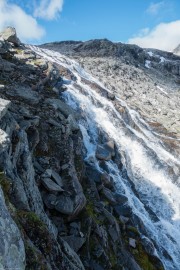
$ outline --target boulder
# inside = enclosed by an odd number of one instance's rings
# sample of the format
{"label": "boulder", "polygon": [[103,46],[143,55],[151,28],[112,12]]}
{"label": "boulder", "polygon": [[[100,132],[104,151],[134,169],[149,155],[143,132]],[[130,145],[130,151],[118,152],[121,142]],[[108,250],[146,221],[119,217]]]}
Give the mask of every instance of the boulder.
{"label": "boulder", "polygon": [[128,200],[128,198],[126,196],[116,193],[115,196],[116,201],[121,204],[123,204],[127,202]]}
{"label": "boulder", "polygon": [[103,173],[101,176],[101,180],[103,185],[108,188],[111,189],[113,189],[114,186],[112,178],[106,173]]}
{"label": "boulder", "polygon": [[115,95],[112,93],[108,92],[107,96],[110,100],[114,100],[115,99]]}
{"label": "boulder", "polygon": [[57,184],[61,187],[63,186],[63,182],[62,179],[58,173],[53,170],[52,171],[51,176]]}
{"label": "boulder", "polygon": [[66,104],[62,101],[58,99],[47,99],[45,102],[50,105],[56,110],[59,110],[64,116],[68,117],[70,114],[74,115],[75,113],[75,112],[70,106]]}
{"label": "boulder", "polygon": [[43,197],[43,201],[48,209],[54,209],[56,204],[57,197],[53,194],[49,194],[45,193]]}
{"label": "boulder", "polygon": [[67,122],[68,120],[69,126],[72,132],[78,131],[79,129],[79,127],[75,119],[74,118],[74,117],[71,113],[68,117]]}
{"label": "boulder", "polygon": [[118,216],[121,216],[130,217],[132,213],[132,211],[131,207],[127,204],[126,203],[122,205],[116,205],[113,207],[115,212]]}
{"label": "boulder", "polygon": [[115,227],[111,227],[113,226],[109,227],[108,231],[113,241],[114,242],[118,241],[119,237],[119,234]]}
{"label": "boulder", "polygon": [[28,86],[24,87],[23,86],[19,87],[15,87],[10,93],[10,90],[8,94],[14,97],[15,95],[16,99],[18,97],[22,99],[23,101],[28,103],[29,104],[34,105],[38,104],[40,99],[38,93],[37,93],[34,91]]}
{"label": "boulder", "polygon": [[107,161],[111,159],[111,152],[106,149],[101,145],[98,145],[97,147],[96,154],[96,158],[101,160],[105,160]]}
{"label": "boulder", "polygon": [[74,210],[74,203],[72,199],[71,198],[64,195],[59,195],[57,198],[57,202],[55,206],[55,209],[59,212],[66,215],[72,215]]}
{"label": "boulder", "polygon": [[79,237],[72,235],[68,236],[60,237],[67,242],[72,249],[76,252],[78,252],[81,247],[82,247],[86,240],[85,238]]}
{"label": "boulder", "polygon": [[107,142],[102,145],[98,145],[97,147],[96,154],[96,158],[98,158],[98,159],[107,161],[111,159],[114,155],[115,156],[114,146],[114,142],[113,141],[109,141]]}
{"label": "boulder", "polygon": [[51,192],[60,192],[64,191],[62,188],[49,178],[42,178],[42,183],[47,190]]}
{"label": "boulder", "polygon": [[134,248],[136,248],[136,240],[132,238],[129,238],[129,245]]}
{"label": "boulder", "polygon": [[144,247],[147,253],[153,256],[155,253],[155,249],[154,245],[150,239],[145,236],[142,236],[141,240]]}
{"label": "boulder", "polygon": [[110,204],[115,205],[117,204],[117,202],[115,198],[114,197],[114,193],[110,190],[107,188],[103,188],[102,191],[103,196],[107,199]]}
{"label": "boulder", "polygon": [[59,185],[61,188],[63,185],[62,179],[58,173],[51,169],[46,169],[46,171],[40,176],[46,178],[50,178],[54,180],[58,186]]}
{"label": "boulder", "polygon": [[21,43],[16,34],[16,32],[15,28],[11,27],[7,27],[4,31],[0,33],[0,37],[4,39],[4,40],[12,43],[16,46],[19,46]]}

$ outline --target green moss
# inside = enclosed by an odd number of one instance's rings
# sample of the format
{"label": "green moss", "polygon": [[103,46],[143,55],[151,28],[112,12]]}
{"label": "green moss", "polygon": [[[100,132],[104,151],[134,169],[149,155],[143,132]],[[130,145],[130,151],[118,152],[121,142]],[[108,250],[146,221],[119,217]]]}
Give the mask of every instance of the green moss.
{"label": "green moss", "polygon": [[0,84],[5,85],[7,84],[7,80],[0,79]]}
{"label": "green moss", "polygon": [[17,213],[18,219],[23,229],[27,235],[38,249],[44,254],[48,254],[51,251],[52,247],[52,240],[50,235],[46,226],[34,212],[21,211],[17,211]]}
{"label": "green moss", "polygon": [[138,231],[135,227],[131,226],[129,226],[127,227],[128,231],[132,232],[136,235],[139,236],[139,232]]}
{"label": "green moss", "polygon": [[109,257],[112,267],[112,269],[116,269],[115,268],[117,265],[117,259],[116,255],[112,252],[111,251]]}
{"label": "green moss", "polygon": [[100,219],[98,214],[95,210],[95,207],[92,201],[89,201],[86,206],[86,215],[87,213],[88,217],[91,217],[95,223],[99,225],[103,225],[104,223],[102,219]]}
{"label": "green moss", "polygon": [[159,265],[159,261],[155,261],[157,260],[156,258],[151,256],[146,253],[141,244],[142,243],[138,243],[137,245],[137,249],[132,250],[132,252],[136,260],[140,266],[143,270],[164,270],[163,266],[161,265]]}
{"label": "green moss", "polygon": [[51,86],[46,86],[45,89],[47,91],[53,91],[53,87]]}
{"label": "green moss", "polygon": [[97,214],[94,210],[94,206],[92,202],[88,202],[87,206],[86,204],[86,209],[88,216],[93,217],[91,218],[95,219],[97,218]]}
{"label": "green moss", "polygon": [[40,252],[37,251],[35,247],[29,245],[29,244],[26,240],[25,244],[26,260],[26,270],[32,270],[36,269],[40,270],[44,270],[48,269],[47,265],[46,265],[44,257],[42,256]]}

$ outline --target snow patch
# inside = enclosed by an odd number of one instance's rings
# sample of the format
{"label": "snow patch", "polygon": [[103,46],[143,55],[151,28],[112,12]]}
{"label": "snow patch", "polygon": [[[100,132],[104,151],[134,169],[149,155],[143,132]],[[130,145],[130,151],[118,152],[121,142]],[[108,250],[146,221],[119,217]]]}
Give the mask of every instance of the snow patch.
{"label": "snow patch", "polygon": [[150,57],[154,56],[153,55],[153,52],[151,51],[149,51],[147,52]]}
{"label": "snow patch", "polygon": [[161,87],[159,86],[157,86],[158,89],[168,97],[169,97],[168,93]]}
{"label": "snow patch", "polygon": [[164,63],[166,59],[164,57],[160,57],[160,63]]}
{"label": "snow patch", "polygon": [[145,67],[149,69],[150,67],[151,61],[147,60],[145,62]]}

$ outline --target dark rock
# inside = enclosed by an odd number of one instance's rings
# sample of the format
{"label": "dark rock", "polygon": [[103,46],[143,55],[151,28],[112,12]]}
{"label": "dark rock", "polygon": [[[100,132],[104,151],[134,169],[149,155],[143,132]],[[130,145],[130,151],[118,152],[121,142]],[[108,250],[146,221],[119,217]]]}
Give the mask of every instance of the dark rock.
{"label": "dark rock", "polygon": [[45,204],[48,209],[54,209],[57,201],[57,197],[53,194],[44,194],[43,199],[43,200]]}
{"label": "dark rock", "polygon": [[94,165],[88,165],[86,168],[86,172],[88,177],[94,181],[96,183],[100,184],[101,182],[101,177],[102,173],[98,171]]}
{"label": "dark rock", "polygon": [[118,216],[127,216],[127,217],[131,216],[132,212],[132,211],[131,207],[127,204],[122,204],[124,205],[117,205],[113,207],[115,212]]}
{"label": "dark rock", "polygon": [[104,187],[101,192],[103,195],[108,201],[109,202],[111,203],[109,204],[116,205],[117,203],[117,202],[115,198],[114,197],[114,193],[110,190],[109,189]]}
{"label": "dark rock", "polygon": [[53,170],[52,169],[51,176],[58,185],[62,187],[63,186],[63,182],[62,179],[58,173]]}
{"label": "dark rock", "polygon": [[61,238],[66,241],[72,249],[76,252],[78,252],[81,247],[82,247],[86,240],[85,238],[75,236],[71,235],[69,236],[65,236]]}
{"label": "dark rock", "polygon": [[110,227],[108,230],[109,233],[113,241],[114,242],[118,241],[119,237],[119,235],[117,231],[114,227]]}
{"label": "dark rock", "polygon": [[122,223],[126,224],[129,220],[129,218],[122,215],[120,215],[119,218]]}
{"label": "dark rock", "polygon": [[71,198],[64,195],[59,195],[57,198],[57,202],[55,206],[55,209],[59,212],[66,215],[72,215],[74,211],[74,203],[72,199]]}
{"label": "dark rock", "polygon": [[143,236],[142,238],[141,236],[141,241],[145,249],[148,254],[153,255],[155,254],[155,249],[154,245],[150,239],[145,236]]}
{"label": "dark rock", "polygon": [[72,114],[70,114],[67,119],[67,120],[69,124],[70,129],[74,132],[79,130],[79,127],[77,123]]}
{"label": "dark rock", "polygon": [[95,261],[91,261],[91,265],[90,263],[91,267],[91,269],[94,270],[105,270],[103,267],[96,262]]}
{"label": "dark rock", "polygon": [[114,187],[113,181],[111,177],[106,173],[102,173],[104,174],[101,174],[101,179],[102,183],[106,188],[113,189]]}
{"label": "dark rock", "polygon": [[110,100],[114,100],[115,99],[115,95],[112,93],[108,92],[108,94],[107,95]]}
{"label": "dark rock", "polygon": [[22,87],[17,87],[13,89],[13,92],[8,93],[11,94],[13,96],[19,97],[20,98],[26,102],[33,105],[38,104],[40,99],[39,95],[34,91],[32,91],[30,87],[26,87],[20,86]]}
{"label": "dark rock", "polygon": [[61,113],[67,117],[71,114],[72,115],[76,115],[75,111],[68,105],[61,101],[62,100],[56,99],[46,99],[45,103],[46,103],[52,106],[55,110],[59,110]]}
{"label": "dark rock", "polygon": [[128,200],[128,198],[126,196],[116,193],[115,192],[115,196],[114,196],[117,202],[121,204],[123,204],[127,202]]}
{"label": "dark rock", "polygon": [[100,145],[97,146],[96,154],[96,158],[101,160],[105,160],[107,161],[111,159],[111,152],[110,152],[102,146]]}
{"label": "dark rock", "polygon": [[106,142],[106,143],[102,145],[98,145],[97,148],[96,152],[96,156],[98,159],[107,161],[111,159],[115,154],[114,147],[114,143],[113,141],[110,141]]}
{"label": "dark rock", "polygon": [[67,242],[62,239],[61,238],[60,244],[61,242],[62,249],[65,253],[68,259],[71,259],[74,263],[74,267],[71,263],[71,267],[72,268],[67,267],[69,268],[66,267],[65,265],[65,269],[68,269],[68,268],[70,269],[73,268],[71,269],[80,270],[85,270],[85,269],[79,257],[73,250],[74,249],[71,249]]}
{"label": "dark rock", "polygon": [[49,178],[43,178],[41,179],[42,183],[47,190],[51,192],[62,192],[64,191],[60,186],[55,183]]}

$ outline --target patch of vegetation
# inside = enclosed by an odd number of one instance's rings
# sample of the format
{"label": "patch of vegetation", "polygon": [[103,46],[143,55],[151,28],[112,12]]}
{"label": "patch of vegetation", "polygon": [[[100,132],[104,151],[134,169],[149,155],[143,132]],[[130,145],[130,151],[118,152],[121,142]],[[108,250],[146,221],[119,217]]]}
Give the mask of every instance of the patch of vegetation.
{"label": "patch of vegetation", "polygon": [[137,244],[137,248],[133,250],[132,248],[131,251],[139,265],[143,270],[164,270],[163,266],[162,265],[157,258],[149,255],[147,253],[144,249],[141,243],[139,241]]}
{"label": "patch of vegetation", "polygon": [[1,79],[0,80],[0,84],[5,85],[7,84],[7,80]]}
{"label": "patch of vegetation", "polygon": [[26,270],[33,270],[35,269],[40,270],[44,270],[48,269],[47,264],[46,266],[45,260],[41,253],[37,251],[35,247],[31,246],[26,240],[25,244],[26,260]]}
{"label": "patch of vegetation", "polygon": [[51,252],[52,244],[52,240],[46,226],[34,212],[21,211],[17,211],[17,212],[18,219],[23,229],[27,235],[38,249],[44,254],[49,254],[47,253]]}

